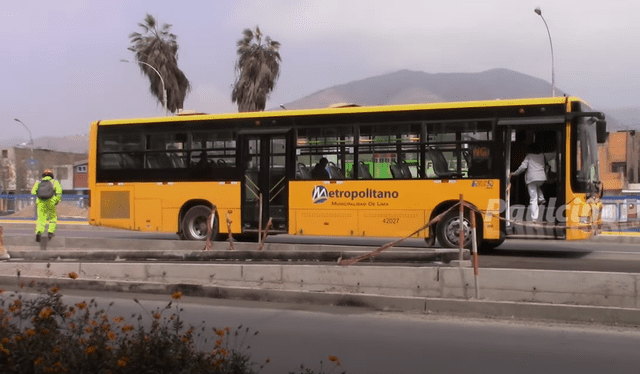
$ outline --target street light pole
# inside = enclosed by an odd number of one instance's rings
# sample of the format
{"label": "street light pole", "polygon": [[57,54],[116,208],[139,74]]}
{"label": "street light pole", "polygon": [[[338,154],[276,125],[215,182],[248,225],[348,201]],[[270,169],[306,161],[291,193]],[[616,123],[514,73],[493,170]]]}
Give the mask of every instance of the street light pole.
{"label": "street light pole", "polygon": [[163,98],[162,102],[163,104],[163,108],[165,112],[165,116],[166,116],[168,111],[167,102],[167,93],[165,84],[163,79],[161,75],[158,70],[151,65],[145,62],[141,61],[130,61],[125,59],[121,59],[120,62],[133,63],[143,64],[147,66],[157,73],[161,81],[163,90]]}
{"label": "street light pole", "polygon": [[14,118],[14,120],[22,124],[29,133],[30,139],[30,145],[31,153],[33,156],[33,140],[31,131],[29,129],[23,122],[16,118]]}
{"label": "street light pole", "polygon": [[555,97],[555,83],[554,62],[554,58],[552,41],[549,29],[547,24],[546,21],[542,15],[542,10],[538,7],[533,11],[541,17],[544,23],[547,30],[550,43],[551,53],[551,60],[552,84],[552,96]]}
{"label": "street light pole", "polygon": [[[25,179],[27,186],[30,185],[35,178],[34,176],[36,168],[36,162],[33,155],[33,141],[32,134],[28,127],[20,120],[18,118],[14,118],[15,121],[21,123],[29,133],[30,139],[30,158],[27,162],[28,166],[27,167],[27,171]],[[18,188],[17,184],[15,188]],[[17,183],[17,177],[16,180]]]}

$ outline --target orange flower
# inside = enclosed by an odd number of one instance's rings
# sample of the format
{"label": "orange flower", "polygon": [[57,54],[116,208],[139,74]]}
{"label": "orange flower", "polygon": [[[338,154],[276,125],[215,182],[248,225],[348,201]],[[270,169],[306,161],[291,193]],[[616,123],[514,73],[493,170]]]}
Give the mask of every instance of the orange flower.
{"label": "orange flower", "polygon": [[158,312],[154,312],[153,314],[153,318],[155,319],[159,319],[161,318],[161,314]]}
{"label": "orange flower", "polygon": [[75,304],[78,308],[78,309],[82,310],[86,308],[87,307],[87,303],[83,301],[83,302]]}
{"label": "orange flower", "polygon": [[92,332],[92,328],[90,327],[86,327],[84,331],[87,333],[91,333]]}
{"label": "orange flower", "polygon": [[90,325],[95,327],[96,326],[99,324],[94,320],[90,320]]}
{"label": "orange flower", "polygon": [[119,323],[123,321],[124,321],[124,317],[115,317],[114,320],[115,322]]}
{"label": "orange flower", "polygon": [[55,347],[52,352],[54,354],[58,353],[60,351],[60,347]]}
{"label": "orange flower", "polygon": [[133,328],[133,326],[131,325],[126,325],[122,327],[122,331],[125,332],[131,331]]}
{"label": "orange flower", "polygon": [[20,335],[16,335],[14,338],[17,343],[19,341],[22,340],[22,336]]}
{"label": "orange flower", "polygon": [[52,312],[52,311],[51,307],[45,307],[47,308],[43,308],[39,314],[39,317],[43,319],[48,319],[50,316]]}
{"label": "orange flower", "polygon": [[172,294],[172,298],[176,300],[178,300],[182,298],[182,292],[178,291],[179,292],[175,292]]}
{"label": "orange flower", "polygon": [[3,338],[0,342],[2,344],[6,344],[10,343],[10,339],[7,337]]}
{"label": "orange flower", "polygon": [[59,287],[55,286],[51,288],[50,291],[51,293],[55,293],[54,294],[59,292]]}
{"label": "orange flower", "polygon": [[74,272],[70,272],[68,275],[68,277],[72,279],[76,279],[78,278],[78,274]]}
{"label": "orange flower", "polygon": [[25,335],[29,337],[35,336],[36,335],[36,331],[32,329],[28,329],[25,331]]}
{"label": "orange flower", "polygon": [[74,330],[76,328],[76,324],[74,322],[70,322],[72,323],[68,323],[70,324],[68,325],[69,329]]}
{"label": "orange flower", "polygon": [[117,361],[117,365],[120,367],[126,367],[129,361],[129,358],[126,356],[124,356]]}
{"label": "orange flower", "polygon": [[225,335],[225,331],[223,330],[216,330],[215,332],[218,336],[222,336],[221,337]]}
{"label": "orange flower", "polygon": [[341,366],[341,364],[339,360],[336,356],[330,356],[328,357],[329,361],[334,362],[335,362],[337,366]]}
{"label": "orange flower", "polygon": [[34,365],[38,365],[41,364],[44,360],[41,356],[39,359],[38,357],[35,361],[34,359]]}
{"label": "orange flower", "polygon": [[0,289],[0,295],[3,294],[6,290],[7,289],[1,288]]}
{"label": "orange flower", "polygon": [[116,339],[116,335],[113,331],[109,331],[107,335],[107,338],[112,341]]}
{"label": "orange flower", "polygon": [[83,351],[87,354],[90,354],[95,353],[97,349],[95,349],[97,348],[93,345],[88,347]]}

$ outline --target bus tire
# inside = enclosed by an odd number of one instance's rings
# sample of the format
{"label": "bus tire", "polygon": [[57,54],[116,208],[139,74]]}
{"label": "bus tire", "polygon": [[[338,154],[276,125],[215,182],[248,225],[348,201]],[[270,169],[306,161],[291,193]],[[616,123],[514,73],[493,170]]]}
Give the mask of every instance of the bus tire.
{"label": "bus tire", "polygon": [[[459,248],[459,239],[460,225],[459,212],[457,209],[448,213],[438,222],[436,232],[438,241],[440,246],[450,248]],[[465,231],[464,248],[471,248],[472,241],[471,240],[471,228],[469,216],[469,213],[466,209],[463,216],[463,226]]]}
{"label": "bus tire", "polygon": [[[211,213],[211,208],[203,205],[198,205],[189,209],[182,220],[181,227],[182,237],[187,240],[207,240],[207,221]],[[211,240],[216,240],[219,235],[219,221],[217,213],[213,215],[214,219],[212,229]]]}

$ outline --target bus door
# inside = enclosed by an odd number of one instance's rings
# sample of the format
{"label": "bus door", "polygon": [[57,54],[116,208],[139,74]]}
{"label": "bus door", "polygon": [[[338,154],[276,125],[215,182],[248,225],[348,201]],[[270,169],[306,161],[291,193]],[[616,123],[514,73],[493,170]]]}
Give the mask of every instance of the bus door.
{"label": "bus door", "polygon": [[[507,234],[531,236],[564,237],[564,231],[557,228],[559,220],[558,212],[565,203],[564,178],[560,178],[564,173],[564,130],[553,124],[542,124],[538,125],[532,123],[527,126],[505,126],[505,162],[506,166],[505,175],[506,180],[505,203],[508,208],[505,212]],[[529,196],[523,175],[509,179],[509,173],[514,171],[519,167],[533,143],[537,144],[541,152],[545,154],[545,160],[551,167],[557,178],[544,184],[542,188],[545,200],[544,204],[539,206],[539,217],[536,225],[513,224],[512,221],[530,221],[529,202]]]}
{"label": "bus door", "polygon": [[287,204],[288,200],[287,159],[287,153],[289,137],[286,133],[242,133],[243,164],[245,168],[243,184],[242,211],[242,220],[243,232],[256,232],[260,227],[265,228],[269,219],[273,220],[270,232],[287,232]]}

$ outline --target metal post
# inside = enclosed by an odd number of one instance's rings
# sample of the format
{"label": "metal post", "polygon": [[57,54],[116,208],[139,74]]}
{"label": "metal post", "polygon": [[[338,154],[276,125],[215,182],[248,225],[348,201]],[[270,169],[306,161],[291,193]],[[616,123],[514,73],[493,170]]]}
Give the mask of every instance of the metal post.
{"label": "metal post", "polygon": [[555,83],[554,62],[554,58],[552,41],[549,29],[547,24],[546,21],[542,15],[541,9],[538,7],[533,11],[541,17],[544,23],[547,30],[550,43],[551,53],[551,57],[552,63],[551,61],[552,82],[552,96],[555,97]]}
{"label": "metal post", "polygon": [[168,115],[167,96],[167,92],[164,80],[161,75],[159,71],[154,67],[148,63],[141,61],[129,61],[125,59],[121,59],[120,62],[133,63],[143,64],[147,66],[153,70],[158,76],[160,79],[162,85],[163,93],[163,98],[162,102],[164,111],[166,116]]}
{"label": "metal post", "polygon": [[459,261],[463,261],[464,260],[463,256],[464,240],[464,211],[463,196],[464,195],[460,194],[459,217]]}
{"label": "metal post", "polygon": [[258,232],[259,244],[261,248],[262,242],[262,209],[263,205],[262,202],[263,198],[262,193],[259,193],[259,197],[258,195],[259,201],[259,215]]}
{"label": "metal post", "polygon": [[472,239],[471,237],[472,243],[472,258],[474,270],[475,291],[476,297],[479,300],[479,281],[478,277],[479,271],[478,255],[477,250],[476,224],[475,213],[471,211],[470,219],[471,229]]}
{"label": "metal post", "polygon": [[268,221],[264,232],[261,241],[259,248],[260,252],[263,248],[263,246],[265,242],[270,228],[271,228],[272,224],[272,218],[270,217]]}
{"label": "metal post", "polygon": [[231,222],[229,212],[227,212],[226,217],[228,231],[230,247],[229,248],[230,250],[234,250],[233,241],[233,239],[231,227],[232,220]]}

